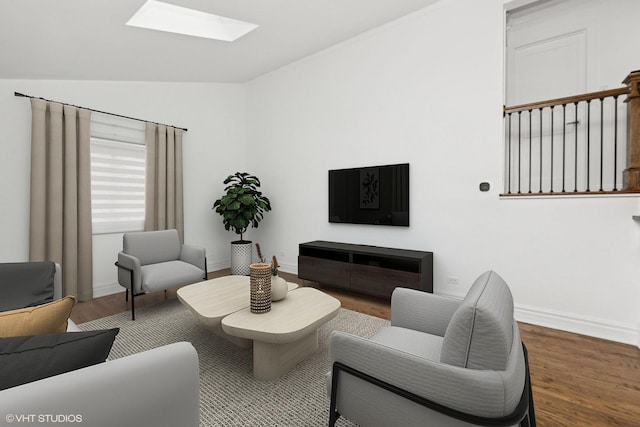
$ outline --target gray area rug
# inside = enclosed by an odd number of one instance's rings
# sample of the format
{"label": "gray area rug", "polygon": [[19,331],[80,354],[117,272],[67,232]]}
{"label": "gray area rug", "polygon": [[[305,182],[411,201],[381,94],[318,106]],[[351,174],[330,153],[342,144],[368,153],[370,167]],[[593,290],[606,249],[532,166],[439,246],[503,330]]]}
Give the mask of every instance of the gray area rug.
{"label": "gray area rug", "polygon": [[[325,375],[330,369],[328,357],[328,338],[331,331],[338,330],[365,337],[370,336],[389,321],[341,308],[337,316],[319,329],[319,349],[315,354],[288,373],[274,381],[258,381],[252,377],[252,350],[240,348],[208,331],[185,306],[175,299],[153,306],[136,309],[136,321],[130,321],[130,313],[122,313],[79,325],[82,330],[102,329],[120,327],[109,358],[115,359],[178,341],[190,341],[196,349],[199,357],[201,386],[200,426],[326,426],[328,422],[329,404],[325,386]],[[336,425],[343,426],[354,425],[341,418]]]}

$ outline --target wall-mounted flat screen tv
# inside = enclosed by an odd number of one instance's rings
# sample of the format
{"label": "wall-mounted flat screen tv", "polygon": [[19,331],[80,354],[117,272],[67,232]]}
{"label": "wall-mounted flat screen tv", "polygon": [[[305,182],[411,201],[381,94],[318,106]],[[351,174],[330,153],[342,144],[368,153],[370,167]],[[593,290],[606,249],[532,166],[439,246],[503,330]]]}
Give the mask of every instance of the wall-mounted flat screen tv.
{"label": "wall-mounted flat screen tv", "polygon": [[329,223],[344,223],[398,226],[409,226],[409,163],[401,164],[353,168],[347,169],[329,170]]}

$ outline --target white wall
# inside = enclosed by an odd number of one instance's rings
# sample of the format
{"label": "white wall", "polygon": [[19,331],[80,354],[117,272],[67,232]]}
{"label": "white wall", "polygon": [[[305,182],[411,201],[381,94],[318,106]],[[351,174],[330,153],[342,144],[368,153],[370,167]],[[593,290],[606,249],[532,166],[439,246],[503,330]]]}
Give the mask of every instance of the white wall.
{"label": "white wall", "polygon": [[[639,211],[637,197],[505,200],[498,197],[502,182],[502,138],[504,1],[445,0],[414,14],[250,82],[247,87],[248,170],[262,178],[264,193],[272,199],[273,211],[267,215],[259,229],[248,232],[251,239],[259,241],[267,254],[277,254],[285,271],[297,271],[297,243],[317,239],[434,251],[434,292],[462,296],[475,278],[486,269],[496,269],[512,287],[518,319],[637,345],[640,300],[639,225],[630,218]],[[411,228],[398,228],[327,223],[327,169],[394,163],[411,162]],[[491,193],[478,192],[481,180],[493,183]],[[447,284],[448,277],[459,278],[459,286]],[[600,82],[614,87],[619,82]]]}
{"label": "white wall", "polygon": [[[245,142],[245,109],[244,86],[235,84],[154,83],[132,82],[65,81],[0,80],[0,125],[2,129],[0,167],[0,261],[24,261],[28,259],[30,140],[31,113],[29,99],[14,97],[14,91],[96,109],[187,128],[183,143],[184,177],[185,242],[206,247],[209,269],[213,270],[229,266],[229,242],[233,237],[223,229],[220,217],[211,210],[212,203],[222,193],[224,177],[244,167],[246,157]],[[122,234],[94,236],[94,290],[98,297],[122,289],[117,285],[116,269],[113,264],[122,245]]]}

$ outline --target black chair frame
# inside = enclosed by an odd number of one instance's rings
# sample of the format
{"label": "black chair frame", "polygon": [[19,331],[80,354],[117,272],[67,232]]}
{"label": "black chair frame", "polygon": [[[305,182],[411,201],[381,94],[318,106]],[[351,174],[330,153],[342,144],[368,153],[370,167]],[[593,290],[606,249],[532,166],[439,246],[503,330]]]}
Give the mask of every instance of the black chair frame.
{"label": "black chair frame", "polygon": [[518,424],[523,427],[536,427],[535,412],[530,380],[530,375],[527,348],[522,342],[525,362],[525,386],[519,402],[512,413],[503,417],[493,418],[483,417],[455,410],[373,377],[339,362],[334,362],[332,372],[331,396],[329,420],[329,426],[333,427],[340,415],[336,408],[339,373],[343,371],[354,376],[414,402],[435,411],[456,419],[472,424],[482,426],[512,426]]}

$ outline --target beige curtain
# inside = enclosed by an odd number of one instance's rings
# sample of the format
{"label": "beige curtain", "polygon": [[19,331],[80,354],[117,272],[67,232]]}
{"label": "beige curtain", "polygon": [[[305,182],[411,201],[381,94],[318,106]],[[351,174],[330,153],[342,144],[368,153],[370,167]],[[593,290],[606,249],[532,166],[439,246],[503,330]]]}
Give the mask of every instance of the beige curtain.
{"label": "beige curtain", "polygon": [[146,129],[146,182],[145,205],[145,230],[177,229],[181,241],[183,241],[184,224],[183,217],[182,147],[182,130],[167,126],[147,122]]}
{"label": "beige curtain", "polygon": [[63,295],[75,295],[82,302],[93,298],[92,255],[91,193],[90,170],[90,111],[74,107],[32,98],[31,102],[32,110],[31,181],[29,255],[30,261],[56,261],[62,266]]}

